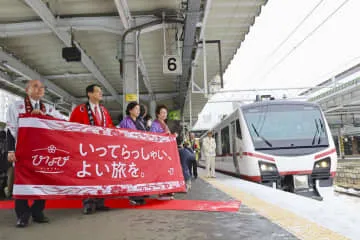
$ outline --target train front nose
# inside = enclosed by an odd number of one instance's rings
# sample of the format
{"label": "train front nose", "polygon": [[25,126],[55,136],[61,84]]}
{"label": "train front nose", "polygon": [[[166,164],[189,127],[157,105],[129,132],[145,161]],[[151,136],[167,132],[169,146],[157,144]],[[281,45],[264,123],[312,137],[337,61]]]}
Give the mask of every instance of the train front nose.
{"label": "train front nose", "polygon": [[312,179],[311,175],[313,171],[314,166],[314,162],[305,157],[297,157],[296,159],[291,157],[284,157],[278,156],[273,163],[259,161],[259,168],[263,185],[264,184],[274,186],[275,183],[277,188],[282,189],[286,191],[293,192],[303,189],[309,189],[312,185]]}

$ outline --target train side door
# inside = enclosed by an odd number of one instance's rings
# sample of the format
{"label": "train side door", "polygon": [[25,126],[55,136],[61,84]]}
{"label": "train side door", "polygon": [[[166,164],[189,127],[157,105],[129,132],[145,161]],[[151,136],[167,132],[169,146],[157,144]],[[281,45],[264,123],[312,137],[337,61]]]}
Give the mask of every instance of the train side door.
{"label": "train side door", "polygon": [[235,172],[240,175],[239,163],[237,158],[239,146],[237,146],[236,135],[237,137],[236,125],[234,120],[232,123],[231,121],[231,132],[232,140],[231,138],[232,149],[232,153],[233,161],[235,169]]}

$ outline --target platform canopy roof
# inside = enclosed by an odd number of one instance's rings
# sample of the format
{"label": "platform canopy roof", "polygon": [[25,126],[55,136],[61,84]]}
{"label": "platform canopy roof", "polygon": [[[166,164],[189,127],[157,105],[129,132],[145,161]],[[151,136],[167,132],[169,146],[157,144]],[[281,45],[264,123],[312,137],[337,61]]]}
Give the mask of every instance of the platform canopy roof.
{"label": "platform canopy roof", "polygon": [[[92,83],[99,83],[104,89],[104,104],[111,112],[114,119],[122,112],[123,79],[120,74],[121,69],[119,61],[121,57],[120,47],[122,34],[132,27],[151,22],[159,22],[141,30],[139,34],[139,58],[138,63],[140,80],[139,85],[140,102],[147,104],[152,98],[158,103],[166,104],[171,109],[181,109],[187,122],[190,118],[189,103],[191,98],[191,114],[194,123],[207,100],[203,93],[192,92],[204,92],[204,68],[202,39],[210,42],[205,45],[206,61],[206,73],[208,86],[219,83],[220,73],[225,71],[265,4],[266,0],[132,0],[2,0],[0,12],[0,87],[16,94],[23,95],[26,79],[41,79],[47,87],[46,101],[55,104],[63,113],[69,113],[73,105],[86,101],[85,87]],[[179,55],[182,62],[182,75],[167,75],[163,73],[163,55],[166,47],[166,55]],[[71,46],[72,41],[82,53],[82,62],[66,62],[62,57],[62,48]],[[221,44],[222,69],[219,65],[218,39]],[[191,78],[195,83],[191,90]]]}
{"label": "platform canopy roof", "polygon": [[[360,64],[357,64],[336,74],[331,78],[327,79],[316,86],[301,93],[300,96],[306,96],[308,100],[319,104],[322,109],[331,128],[336,129],[344,128],[345,126],[350,127],[356,127],[359,134],[360,132],[359,128],[360,124]],[[334,134],[338,134],[335,130]]]}

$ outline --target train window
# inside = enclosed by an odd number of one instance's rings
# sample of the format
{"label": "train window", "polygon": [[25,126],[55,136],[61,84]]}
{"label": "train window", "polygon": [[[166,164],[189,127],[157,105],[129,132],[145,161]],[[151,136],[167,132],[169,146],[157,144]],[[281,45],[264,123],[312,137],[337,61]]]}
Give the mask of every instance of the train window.
{"label": "train window", "polygon": [[221,144],[222,152],[223,156],[225,154],[230,154],[230,143],[229,130],[229,126],[226,127],[221,130]]}
{"label": "train window", "polygon": [[312,148],[318,146],[328,145],[329,143],[326,129],[324,127],[324,122],[321,110],[319,107],[310,107],[300,104],[284,104],[286,103],[263,106],[258,106],[254,107],[259,112],[245,110],[243,111],[246,122],[255,147],[259,149],[264,148],[287,148],[293,146],[302,146]]}
{"label": "train window", "polygon": [[239,119],[237,119],[236,122],[236,130],[237,138],[242,139],[242,135],[240,125]]}

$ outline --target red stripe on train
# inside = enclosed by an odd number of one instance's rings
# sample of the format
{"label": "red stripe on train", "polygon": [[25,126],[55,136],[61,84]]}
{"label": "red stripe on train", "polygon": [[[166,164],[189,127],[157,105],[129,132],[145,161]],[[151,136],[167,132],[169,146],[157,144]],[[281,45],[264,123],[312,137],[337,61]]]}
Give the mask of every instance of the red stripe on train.
{"label": "red stripe on train", "polygon": [[260,158],[266,160],[272,161],[275,162],[275,159],[271,157],[255,153],[247,152],[243,152],[243,155],[247,156]]}
{"label": "red stripe on train", "polygon": [[323,153],[315,155],[314,159],[316,160],[320,158],[324,157],[333,153],[337,151],[336,150],[335,148],[333,149],[331,149]]}

